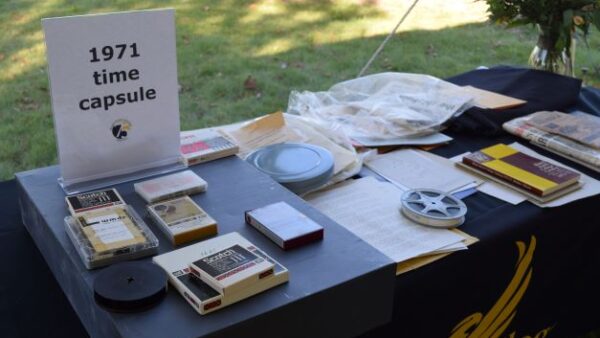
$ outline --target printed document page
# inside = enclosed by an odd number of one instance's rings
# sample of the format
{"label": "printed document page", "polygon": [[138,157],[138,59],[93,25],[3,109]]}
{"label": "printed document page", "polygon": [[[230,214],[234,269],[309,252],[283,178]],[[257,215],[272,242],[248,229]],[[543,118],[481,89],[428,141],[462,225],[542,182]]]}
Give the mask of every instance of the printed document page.
{"label": "printed document page", "polygon": [[368,167],[399,187],[404,190],[423,188],[427,188],[439,190],[447,193],[458,189],[474,182],[473,178],[450,166],[446,166],[442,165],[420,152],[412,149],[403,149],[378,156],[366,163]]}
{"label": "printed document page", "polygon": [[316,208],[395,261],[400,262],[415,257],[435,253],[453,251],[466,248],[462,242],[464,237],[452,231],[445,229],[436,229],[417,224],[404,217],[399,210],[402,191],[390,183],[377,181],[374,177],[367,177],[359,179],[346,181],[328,190],[308,195],[304,198]]}

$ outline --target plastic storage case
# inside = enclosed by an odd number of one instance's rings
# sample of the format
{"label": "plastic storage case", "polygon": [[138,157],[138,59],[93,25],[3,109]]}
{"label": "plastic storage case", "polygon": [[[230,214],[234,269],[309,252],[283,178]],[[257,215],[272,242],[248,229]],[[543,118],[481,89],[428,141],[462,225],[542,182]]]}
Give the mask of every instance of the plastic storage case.
{"label": "plastic storage case", "polygon": [[131,206],[123,205],[95,210],[77,215],[77,217],[67,216],[64,220],[66,232],[74,245],[84,264],[89,269],[96,268],[122,261],[138,258],[158,253],[158,240],[142,219]]}

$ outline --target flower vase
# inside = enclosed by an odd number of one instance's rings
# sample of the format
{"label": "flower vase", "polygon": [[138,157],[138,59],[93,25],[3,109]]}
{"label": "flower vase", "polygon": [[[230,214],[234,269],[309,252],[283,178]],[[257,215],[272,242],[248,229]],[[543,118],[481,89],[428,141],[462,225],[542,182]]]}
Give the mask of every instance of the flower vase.
{"label": "flower vase", "polygon": [[575,41],[572,35],[565,44],[565,47],[559,50],[556,47],[557,41],[559,34],[555,29],[548,27],[542,27],[538,25],[538,29],[539,33],[538,40],[529,57],[529,65],[536,69],[543,70],[567,76],[574,77],[574,69]]}

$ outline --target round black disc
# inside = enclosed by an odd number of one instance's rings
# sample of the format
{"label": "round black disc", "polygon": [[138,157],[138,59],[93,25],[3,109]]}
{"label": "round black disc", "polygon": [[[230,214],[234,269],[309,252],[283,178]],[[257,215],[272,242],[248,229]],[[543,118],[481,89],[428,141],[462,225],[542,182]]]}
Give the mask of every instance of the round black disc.
{"label": "round black disc", "polygon": [[167,291],[167,277],[165,272],[161,268],[154,264],[147,262],[125,262],[113,265],[102,270],[96,277],[94,281],[94,293],[95,299],[98,304],[111,311],[118,312],[132,312],[146,310],[158,303],[163,299]]}

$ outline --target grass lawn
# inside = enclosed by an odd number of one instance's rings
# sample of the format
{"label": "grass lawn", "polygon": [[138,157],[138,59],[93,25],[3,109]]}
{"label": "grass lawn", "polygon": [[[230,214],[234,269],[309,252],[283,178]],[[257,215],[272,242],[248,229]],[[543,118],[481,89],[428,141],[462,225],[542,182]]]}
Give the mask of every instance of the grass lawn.
{"label": "grass lawn", "polygon": [[[400,18],[412,1],[383,0],[259,0],[249,1],[233,0],[141,1],[119,0],[106,1],[62,0],[2,0],[0,4],[0,145],[0,180],[9,179],[18,171],[56,164],[57,159],[42,29],[39,19],[47,17],[166,7],[176,8],[178,70],[180,86],[180,110],[182,129],[192,129],[235,122],[286,108],[290,90],[321,91],[340,81],[354,78],[379,44]],[[420,3],[370,69],[370,73],[386,71],[424,73],[443,78],[470,70],[481,65],[525,65],[537,38],[534,28],[529,26],[509,30],[486,22],[486,6],[483,1],[463,0],[428,0]],[[588,48],[580,41],[577,45],[576,72],[588,85],[600,84],[600,32],[592,31]],[[256,88],[246,89],[243,82],[250,77],[256,80]]]}
{"label": "grass lawn", "polygon": [[[15,172],[57,163],[43,36],[39,19],[47,17],[173,6],[176,10],[178,66],[180,86],[180,108],[182,129],[190,129],[229,123],[286,108],[289,93],[292,89],[316,91],[324,90],[338,82],[355,77],[378,45],[399,19],[410,3],[390,0],[370,1],[308,1],[248,1],[230,0],[208,1],[70,1],[66,0],[26,1],[5,0],[0,3],[0,149],[0,179],[10,179]],[[486,22],[486,5],[483,1],[461,0],[428,0],[419,4],[371,68],[370,72],[391,71],[425,73],[440,77],[450,76],[483,65],[507,64],[524,65],[536,40],[536,34],[532,26],[508,30]],[[600,37],[593,31],[588,49],[580,42],[577,49],[577,75],[582,76],[581,68],[587,66],[586,83],[600,83]],[[244,89],[244,81],[249,77],[255,78],[256,89]]]}

